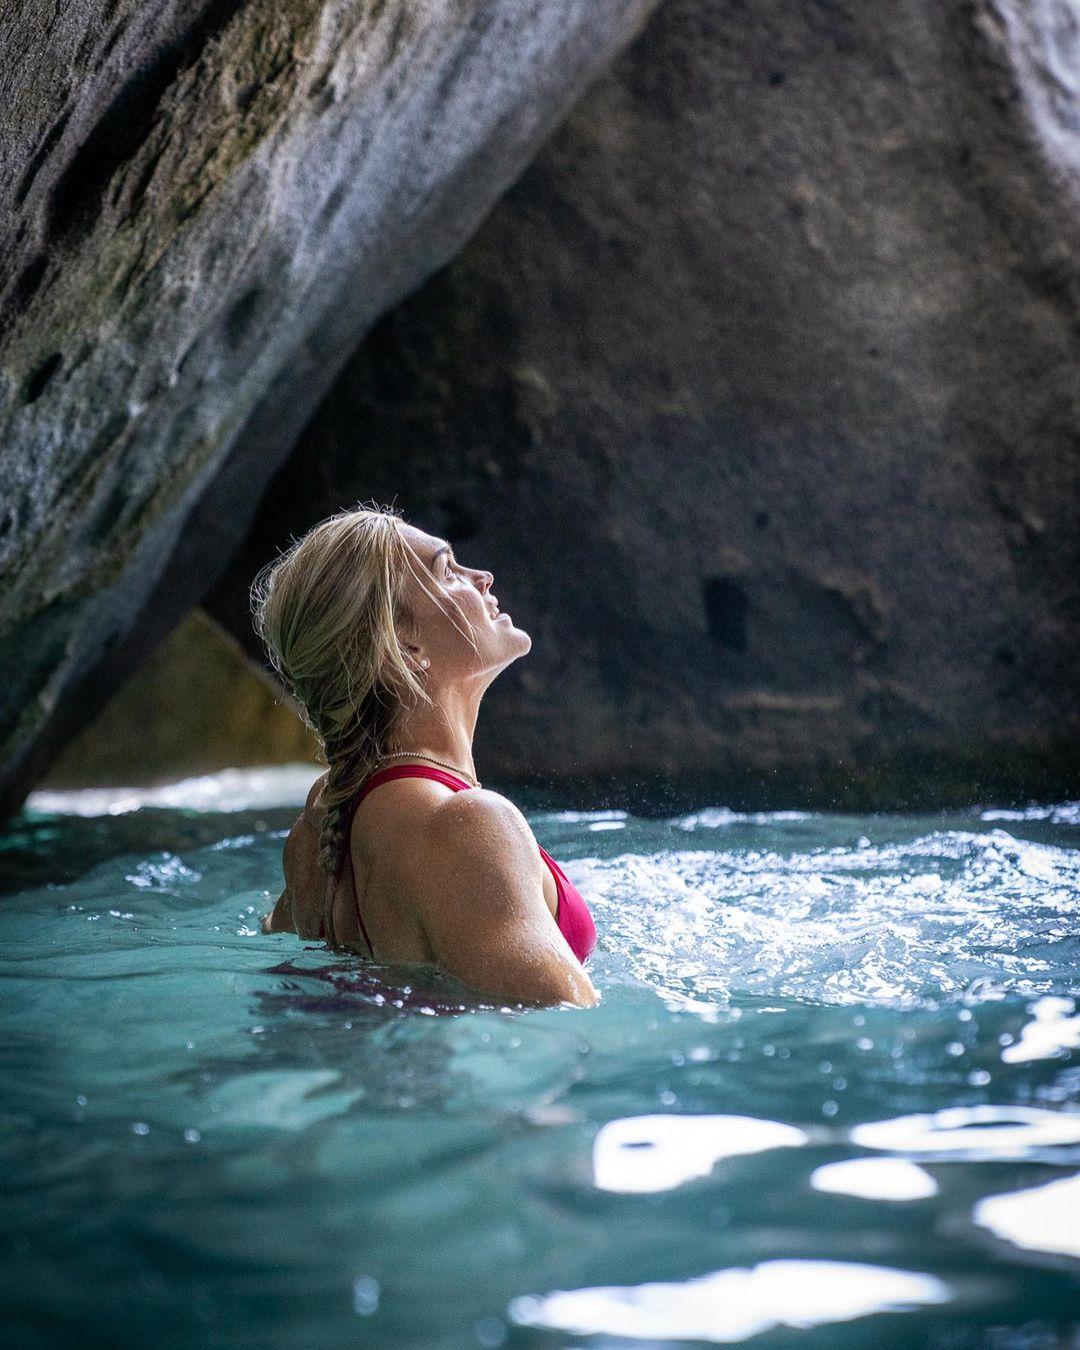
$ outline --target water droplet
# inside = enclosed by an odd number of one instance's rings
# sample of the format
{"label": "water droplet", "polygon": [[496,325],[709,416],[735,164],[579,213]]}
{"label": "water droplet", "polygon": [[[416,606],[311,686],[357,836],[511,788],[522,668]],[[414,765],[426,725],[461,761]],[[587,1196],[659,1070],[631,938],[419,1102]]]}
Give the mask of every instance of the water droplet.
{"label": "water droplet", "polygon": [[355,1311],[362,1316],[370,1316],[378,1310],[381,1289],[379,1282],[371,1276],[361,1276],[353,1282],[353,1306]]}

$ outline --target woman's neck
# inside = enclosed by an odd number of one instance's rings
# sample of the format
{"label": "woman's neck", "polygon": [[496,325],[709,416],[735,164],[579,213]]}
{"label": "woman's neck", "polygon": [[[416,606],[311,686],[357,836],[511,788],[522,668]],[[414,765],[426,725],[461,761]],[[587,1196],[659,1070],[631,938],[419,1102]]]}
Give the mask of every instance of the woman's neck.
{"label": "woman's neck", "polygon": [[472,749],[473,736],[480,699],[461,696],[450,698],[444,692],[437,697],[433,708],[421,707],[413,710],[399,728],[389,749],[397,752],[414,751],[420,757],[426,753],[452,764],[476,778]]}

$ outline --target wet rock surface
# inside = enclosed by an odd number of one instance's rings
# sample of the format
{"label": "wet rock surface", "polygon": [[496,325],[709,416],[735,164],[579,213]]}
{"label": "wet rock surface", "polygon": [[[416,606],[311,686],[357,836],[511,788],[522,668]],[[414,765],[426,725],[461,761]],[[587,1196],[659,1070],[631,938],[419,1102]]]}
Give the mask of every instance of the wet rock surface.
{"label": "wet rock surface", "polygon": [[349,353],[376,318],[452,256],[586,86],[639,27],[652,0],[495,0],[484,5],[453,0],[204,1],[199,5],[86,0],[63,8],[34,2],[21,8],[5,30],[0,138],[3,259],[0,276],[0,814],[13,809],[58,751],[196,602],[242,539],[260,493]]}
{"label": "wet rock surface", "polygon": [[668,0],[451,264],[377,326],[342,375],[263,501],[251,535],[207,606],[254,651],[245,605],[249,577],[292,534],[357,498],[395,499],[412,521],[452,538],[464,560],[493,569],[499,603],[534,635],[533,651],[491,686],[476,736],[484,776],[623,783],[631,799],[662,774],[720,780],[727,801],[895,804],[1074,792],[1080,779],[1080,499],[1077,202],[1078,29],[1051,3],[734,5]]}

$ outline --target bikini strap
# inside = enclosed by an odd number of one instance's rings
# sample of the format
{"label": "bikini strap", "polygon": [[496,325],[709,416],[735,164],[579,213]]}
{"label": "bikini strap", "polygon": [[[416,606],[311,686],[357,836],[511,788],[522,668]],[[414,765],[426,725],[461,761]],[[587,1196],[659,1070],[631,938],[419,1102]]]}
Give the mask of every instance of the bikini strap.
{"label": "bikini strap", "polygon": [[389,766],[371,775],[360,787],[350,809],[350,816],[368,792],[385,782],[400,778],[413,777],[432,779],[457,790],[468,789],[474,786],[456,775],[433,766],[405,764]]}
{"label": "bikini strap", "polygon": [[411,777],[430,778],[456,790],[468,789],[473,786],[457,776],[440,769],[423,765],[394,765],[373,774],[363,783],[355,795],[346,813],[345,844],[335,875],[327,878],[327,913],[332,916],[333,891],[347,855],[351,874],[356,914],[360,930],[373,960],[374,950],[363,919],[356,887],[356,879],[351,857],[351,827],[354,814],[361,801],[373,788],[393,779]]}

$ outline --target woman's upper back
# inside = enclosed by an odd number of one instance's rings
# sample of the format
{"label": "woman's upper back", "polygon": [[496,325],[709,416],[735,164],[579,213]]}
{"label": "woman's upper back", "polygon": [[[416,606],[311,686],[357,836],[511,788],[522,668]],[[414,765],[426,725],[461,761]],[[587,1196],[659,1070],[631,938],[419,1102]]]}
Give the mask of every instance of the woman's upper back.
{"label": "woman's upper back", "polygon": [[[331,944],[391,962],[435,962],[479,987],[558,984],[568,978],[553,967],[585,959],[595,942],[595,930],[584,901],[554,860],[539,847],[521,811],[505,798],[426,764],[390,766],[369,778],[349,807],[348,843],[337,878],[328,880],[321,874],[292,888],[310,897],[306,916],[293,912],[295,930],[302,936],[326,938]],[[317,838],[322,779],[309,798],[310,824]],[[321,890],[324,898],[318,929],[310,910],[311,900]],[[517,975],[502,979],[502,969],[517,965]],[[552,932],[554,916],[562,939]]]}

